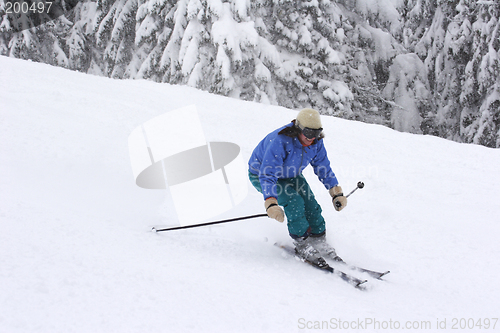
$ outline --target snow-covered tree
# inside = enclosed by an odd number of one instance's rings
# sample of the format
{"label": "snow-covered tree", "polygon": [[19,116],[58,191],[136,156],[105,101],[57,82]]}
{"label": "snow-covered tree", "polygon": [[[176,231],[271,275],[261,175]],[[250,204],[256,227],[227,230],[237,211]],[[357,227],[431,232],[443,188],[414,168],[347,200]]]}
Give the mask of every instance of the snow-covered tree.
{"label": "snow-covered tree", "polygon": [[468,22],[462,29],[462,43],[457,43],[459,47],[466,43],[470,46],[467,59],[463,81],[463,86],[459,98],[463,106],[460,117],[460,133],[463,140],[492,147],[500,147],[500,3],[489,1],[482,1],[473,5],[461,1],[461,10],[469,13],[476,12],[477,14],[472,16],[473,23]]}
{"label": "snow-covered tree", "polygon": [[337,67],[343,60],[342,54],[331,47],[336,41],[335,20],[340,23],[340,15],[334,15],[338,9],[327,3],[323,6],[313,2],[282,1],[277,4],[271,1],[254,1],[236,0],[224,2],[220,0],[201,1],[197,0],[182,0],[170,4],[166,2],[160,3],[155,0],[142,3],[137,14],[138,26],[136,38],[136,46],[149,45],[149,52],[138,72],[139,77],[161,77],[161,81],[187,84],[216,93],[256,101],[285,105],[292,107],[313,106],[333,114],[335,108],[343,112],[350,112],[351,92],[341,78],[341,70]]}
{"label": "snow-covered tree", "polygon": [[387,84],[383,92],[385,98],[395,102],[391,106],[392,110],[391,115],[391,122],[394,129],[401,131],[415,133],[422,133],[422,123],[425,116],[430,110],[429,101],[430,95],[426,72],[423,62],[413,53],[396,56],[390,68],[390,76]]}
{"label": "snow-covered tree", "polygon": [[43,62],[58,66],[68,67],[68,59],[66,53],[64,39],[72,23],[63,15],[75,5],[71,2],[61,2],[55,3],[50,15],[45,12],[40,13],[40,8],[36,2],[27,2],[28,7],[21,6],[19,11],[16,11],[15,7],[8,8],[6,1],[0,1],[0,54],[12,57]]}
{"label": "snow-covered tree", "polygon": [[86,1],[84,2],[79,2],[72,13],[71,19],[74,23],[65,41],[68,52],[69,68],[87,73],[92,62],[94,42],[93,41],[93,33],[97,23],[97,18],[96,14],[97,10],[97,2]]}
{"label": "snow-covered tree", "polygon": [[341,11],[339,7],[327,1],[296,1],[283,0],[268,2],[265,10],[261,10],[262,20],[258,22],[264,37],[274,45],[278,53],[279,61],[270,47],[266,47],[271,56],[263,59],[263,63],[267,65],[272,75],[279,104],[294,108],[309,106],[315,107],[324,113],[352,117],[351,104],[353,97],[352,93],[344,80],[347,74],[347,68],[345,64],[345,55],[339,50],[345,36],[342,26]]}
{"label": "snow-covered tree", "polygon": [[[93,61],[89,68],[89,72],[96,74],[104,73],[104,75],[115,78],[122,78],[127,77],[126,71],[135,50],[134,42],[135,38],[135,19],[137,8],[137,0],[115,0],[117,1],[98,0],[94,9],[92,5],[79,7],[83,10],[87,10],[95,15],[94,29],[90,35]],[[79,30],[83,29],[84,23],[79,24],[74,27],[73,41],[72,45],[76,45],[83,40],[79,36]],[[77,52],[76,55],[81,54],[81,52]],[[79,46],[74,49],[78,50]]]}
{"label": "snow-covered tree", "polygon": [[[163,74],[169,66],[159,65],[166,46],[171,38],[173,29],[173,19],[175,11],[175,5],[176,1],[159,1],[140,0],[136,17],[136,25],[135,44],[139,52],[135,53],[131,62],[130,69],[136,69],[135,76],[131,70],[131,76],[135,78],[140,78],[151,79],[157,81],[162,81]],[[169,72],[175,73],[175,67]]]}
{"label": "snow-covered tree", "polygon": [[424,59],[435,106],[435,110],[429,113],[425,122],[429,132],[453,140],[477,143],[493,147],[499,147],[498,93],[499,53],[500,48],[498,23],[499,19],[500,4],[490,1],[455,0],[438,2],[432,23],[415,47],[415,52]]}
{"label": "snow-covered tree", "polygon": [[58,65],[85,72],[116,78],[140,78],[175,84],[184,84],[215,93],[247,100],[283,105],[292,108],[314,107],[324,114],[382,124],[401,130],[440,136],[455,140],[499,147],[499,70],[499,3],[491,0],[318,0],[99,0],[72,1],[77,6],[59,19],[35,28],[17,29],[15,21],[5,15],[4,2],[0,0],[0,54]]}
{"label": "snow-covered tree", "polygon": [[427,30],[415,47],[417,54],[423,58],[428,75],[430,86],[433,92],[437,110],[428,115],[426,123],[434,132],[440,136],[455,140],[458,133],[460,106],[458,95],[460,94],[461,80],[461,72],[463,72],[464,64],[449,51],[453,38],[447,29],[454,26],[449,24],[452,20],[454,11],[456,4],[452,2],[442,2],[436,9],[431,26]]}
{"label": "snow-covered tree", "polygon": [[432,23],[436,9],[436,1],[420,0],[404,0],[403,5],[400,9],[403,23],[403,29],[400,41],[405,48],[410,52],[415,52],[415,47],[420,41]]}
{"label": "snow-covered tree", "polygon": [[340,2],[347,8],[342,11],[342,31],[344,35],[343,42],[341,49],[347,56],[346,66],[348,70],[348,75],[345,79],[354,96],[352,106],[355,119],[368,122],[390,125],[391,121],[391,112],[390,108],[394,103],[384,98],[381,92],[389,78],[389,68],[394,58],[399,54],[406,52],[398,39],[402,34],[403,28],[402,17],[400,11],[400,3],[392,1],[378,0],[363,1],[359,0],[345,0]]}

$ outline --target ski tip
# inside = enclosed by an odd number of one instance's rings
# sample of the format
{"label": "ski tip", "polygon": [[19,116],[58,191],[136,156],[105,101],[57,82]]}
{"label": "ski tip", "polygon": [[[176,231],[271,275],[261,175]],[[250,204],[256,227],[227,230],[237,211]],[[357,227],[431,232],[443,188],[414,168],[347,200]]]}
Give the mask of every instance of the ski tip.
{"label": "ski tip", "polygon": [[391,272],[392,271],[386,271],[382,273],[381,272],[378,278],[379,279],[384,276],[385,276]]}
{"label": "ski tip", "polygon": [[364,290],[365,286],[365,283],[369,282],[367,281],[369,280],[364,280],[355,285],[355,287],[359,289]]}
{"label": "ski tip", "polygon": [[151,232],[155,232],[156,234],[157,230],[155,227],[152,227],[151,230]]}
{"label": "ski tip", "polygon": [[380,275],[380,278],[390,273],[390,271],[387,271],[383,273]]}

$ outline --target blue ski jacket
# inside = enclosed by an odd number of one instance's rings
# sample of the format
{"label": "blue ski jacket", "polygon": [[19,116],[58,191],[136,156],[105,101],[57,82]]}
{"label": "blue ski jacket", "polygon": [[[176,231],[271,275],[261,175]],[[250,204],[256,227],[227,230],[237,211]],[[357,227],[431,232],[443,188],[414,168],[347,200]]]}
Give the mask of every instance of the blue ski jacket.
{"label": "blue ski jacket", "polygon": [[318,140],[316,139],[312,145],[306,147],[302,145],[298,138],[277,134],[286,127],[294,126],[293,122],[268,134],[257,146],[254,150],[249,160],[249,172],[258,176],[265,200],[270,197],[278,198],[277,180],[285,178],[292,178],[300,175],[305,168],[310,164],[321,182],[323,183],[327,190],[334,186],[338,185],[338,181],[330,166],[330,162],[322,139]]}

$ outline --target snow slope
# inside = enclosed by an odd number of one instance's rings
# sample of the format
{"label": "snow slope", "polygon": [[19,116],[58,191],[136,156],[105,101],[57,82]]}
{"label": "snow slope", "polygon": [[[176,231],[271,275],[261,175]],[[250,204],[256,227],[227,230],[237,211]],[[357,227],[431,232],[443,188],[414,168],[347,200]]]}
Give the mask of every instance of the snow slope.
{"label": "snow slope", "polygon": [[[164,191],[141,189],[134,184],[128,152],[128,136],[133,129],[154,116],[195,103],[208,141],[230,141],[240,145],[245,161],[261,137],[294,118],[297,111],[216,96],[190,88],[143,81],[118,81],[34,63],[0,56],[0,332],[295,332],[314,327],[333,331],[340,318],[354,331],[382,331],[386,328],[446,328],[451,331],[456,320],[471,318],[484,324],[488,318],[499,318],[500,286],[495,282],[500,270],[499,177],[500,151],[479,146],[460,144],[433,137],[396,132],[388,128],[329,117],[323,118],[327,147],[334,170],[346,192],[362,179],[366,186],[351,196],[345,210],[335,213],[327,193],[309,169],[306,173],[326,216],[328,236],[345,259],[368,268],[393,271],[384,281],[370,281],[368,291],[358,291],[340,280],[283,255],[282,251],[272,245],[276,241],[289,242],[286,225],[264,218],[158,234],[149,231],[153,225],[174,225],[177,221]],[[249,185],[249,195],[243,203],[216,219],[263,213],[262,197]]]}

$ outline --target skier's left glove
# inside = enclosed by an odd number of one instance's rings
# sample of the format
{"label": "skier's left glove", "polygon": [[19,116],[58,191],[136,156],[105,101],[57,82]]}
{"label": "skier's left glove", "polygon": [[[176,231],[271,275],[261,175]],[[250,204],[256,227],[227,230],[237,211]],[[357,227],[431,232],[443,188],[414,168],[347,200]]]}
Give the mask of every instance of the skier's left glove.
{"label": "skier's left glove", "polygon": [[347,204],[347,199],[344,195],[341,187],[337,185],[337,186],[330,188],[329,192],[332,197],[332,200],[334,207],[337,211],[341,211]]}

